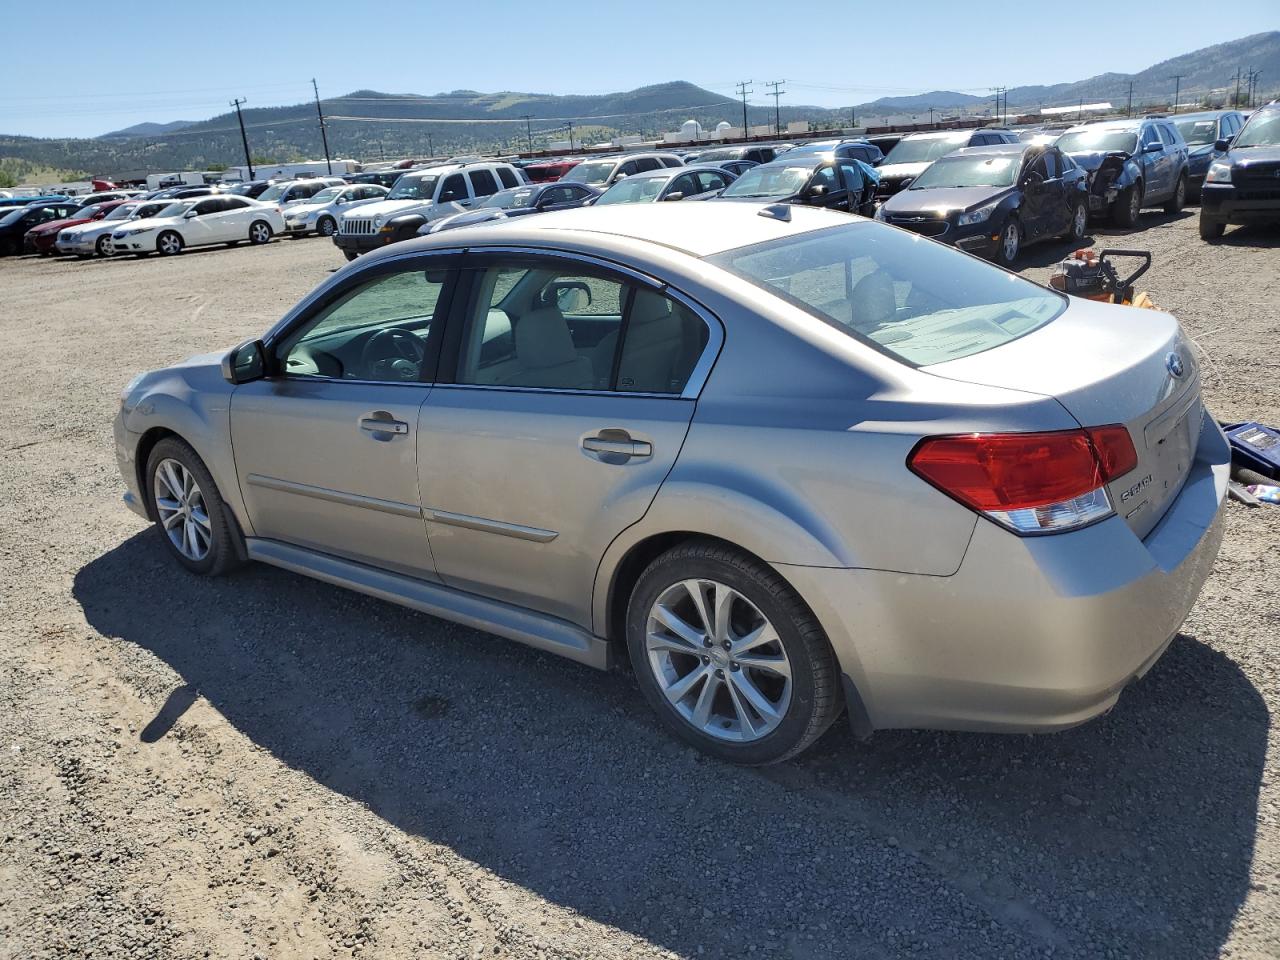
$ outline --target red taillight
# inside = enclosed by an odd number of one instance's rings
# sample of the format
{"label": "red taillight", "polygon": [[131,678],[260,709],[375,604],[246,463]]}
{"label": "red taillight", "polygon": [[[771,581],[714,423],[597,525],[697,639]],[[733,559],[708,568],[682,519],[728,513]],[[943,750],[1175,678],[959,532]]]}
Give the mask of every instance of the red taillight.
{"label": "red taillight", "polygon": [[[976,434],[928,438],[918,444],[908,459],[908,468],[951,497],[1021,532],[1064,529],[1097,519],[1100,511],[1110,514],[1110,505],[1104,491],[1096,493],[1106,482],[1135,468],[1138,459],[1126,427],[1114,425],[1096,428],[1036,433]],[[1018,511],[1032,511],[1027,516],[1017,516]]]}

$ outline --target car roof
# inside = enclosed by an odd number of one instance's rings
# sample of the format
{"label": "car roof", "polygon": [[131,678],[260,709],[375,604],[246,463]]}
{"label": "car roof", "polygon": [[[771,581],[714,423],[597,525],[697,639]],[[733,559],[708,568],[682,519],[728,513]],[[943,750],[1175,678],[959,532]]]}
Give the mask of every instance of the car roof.
{"label": "car roof", "polygon": [[1179,121],[1191,119],[1216,119],[1226,114],[1238,112],[1234,110],[1222,109],[1179,114],[1168,119]]}
{"label": "car roof", "polygon": [[820,153],[806,153],[798,155],[793,155],[793,151],[788,151],[769,163],[760,165],[762,167],[781,167],[785,166],[802,167],[815,167],[834,158],[833,154],[829,151]]}
{"label": "car roof", "polygon": [[1145,122],[1155,122],[1155,119],[1141,118],[1110,120],[1092,121],[1074,126],[1065,132],[1069,133],[1084,130],[1113,130],[1127,132],[1137,132]]}
{"label": "car roof", "polygon": [[916,132],[905,134],[902,139],[923,140],[927,139],[950,140],[967,139],[977,132],[990,132],[971,129],[963,130],[935,131]]}
{"label": "car roof", "polygon": [[[846,213],[805,206],[786,206],[789,219],[783,220],[760,213],[769,205],[749,203],[691,203],[687,204],[611,204],[543,214],[535,218],[513,218],[476,227],[475,240],[480,243],[554,248],[560,245],[558,239],[548,236],[548,231],[562,231],[566,240],[575,234],[585,246],[600,242],[592,239],[605,234],[626,243],[652,244],[698,257],[825,228],[863,221]],[[442,235],[449,246],[470,242],[472,236],[459,229]],[[434,235],[414,241],[424,250],[443,245]],[[388,248],[411,250],[405,243]]]}

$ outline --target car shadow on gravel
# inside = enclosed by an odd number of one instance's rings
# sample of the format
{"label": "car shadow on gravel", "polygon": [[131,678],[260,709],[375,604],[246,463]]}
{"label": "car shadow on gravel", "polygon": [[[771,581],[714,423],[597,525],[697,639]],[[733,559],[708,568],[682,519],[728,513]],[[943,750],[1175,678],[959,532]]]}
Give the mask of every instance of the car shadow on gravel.
{"label": "car shadow on gravel", "polygon": [[[351,798],[406,834],[440,844],[537,897],[688,956],[820,958],[911,956],[1211,957],[1217,954],[1247,893],[1269,717],[1261,697],[1234,662],[1192,637],[1180,636],[1148,675],[1126,692],[1113,713],[1072,731],[1037,737],[887,731],[859,744],[840,723],[799,761],[761,770],[738,769],[705,759],[662,734],[626,672],[607,674],[262,565],[216,581],[192,577],[174,565],[150,530],[126,541],[78,571],[73,592],[93,629],[161,658],[179,676],[152,734],[187,722],[176,709],[195,691],[250,740],[318,783]],[[554,936],[528,917],[503,921]]]}

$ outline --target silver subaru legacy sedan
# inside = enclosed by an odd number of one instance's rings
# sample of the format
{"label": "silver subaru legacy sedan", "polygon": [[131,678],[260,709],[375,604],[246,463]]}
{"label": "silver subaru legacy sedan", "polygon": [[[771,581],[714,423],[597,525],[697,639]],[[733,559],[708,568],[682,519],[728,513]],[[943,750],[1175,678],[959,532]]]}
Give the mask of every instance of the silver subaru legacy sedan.
{"label": "silver subaru legacy sedan", "polygon": [[245,559],[265,562],[608,669],[625,654],[663,726],[708,753],[748,765],[780,761],[808,747],[844,710],[859,736],[884,727],[1036,732],[1073,726],[1106,710],[1163,652],[1193,604],[1218,552],[1230,453],[1221,431],[1202,406],[1197,363],[1173,316],[1071,299],[925,238],[878,223],[809,207],[671,204],[600,207],[450,231],[362,257],[321,284],[260,339],[137,377],[125,388],[114,434],[129,506],[155,524],[176,561],[195,574],[219,575]]}

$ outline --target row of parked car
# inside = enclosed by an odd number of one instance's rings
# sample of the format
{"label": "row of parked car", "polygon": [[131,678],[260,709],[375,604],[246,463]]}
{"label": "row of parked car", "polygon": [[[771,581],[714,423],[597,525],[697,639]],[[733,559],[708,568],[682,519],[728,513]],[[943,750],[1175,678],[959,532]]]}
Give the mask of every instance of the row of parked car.
{"label": "row of parked car", "polygon": [[1121,227],[1134,227],[1145,207],[1178,212],[1188,200],[1201,200],[1200,231],[1205,240],[1220,237],[1228,224],[1280,218],[1280,105],[1270,104],[1247,117],[1235,110],[1148,117],[1016,130],[994,127],[791,144],[758,144],[679,152],[644,152],[517,164],[476,158],[351,175],[240,183],[227,188],[178,186],[148,194],[117,189],[76,199],[66,197],[0,198],[0,252],[91,256],[175,254],[195,245],[269,242],[274,236],[329,236],[348,259],[414,236],[483,222],[590,205],[684,201],[710,201],[803,204],[863,214],[1010,266],[1025,246],[1047,239],[1082,239],[1092,218],[1106,217]]}

